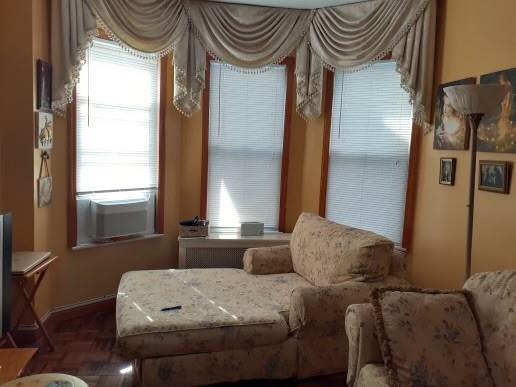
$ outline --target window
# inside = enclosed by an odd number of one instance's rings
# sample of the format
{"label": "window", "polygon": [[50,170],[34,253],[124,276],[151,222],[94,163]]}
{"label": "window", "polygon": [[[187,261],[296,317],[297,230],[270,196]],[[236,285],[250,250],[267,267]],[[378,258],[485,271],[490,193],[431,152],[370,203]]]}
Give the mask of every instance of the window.
{"label": "window", "polygon": [[326,201],[326,216],[333,221],[354,227],[370,230],[390,238],[397,244],[402,244],[412,125],[412,107],[409,101],[409,95],[400,86],[400,77],[395,68],[396,64],[391,61],[382,61],[363,71],[353,73],[335,72],[330,133]]}
{"label": "window", "polygon": [[158,60],[139,58],[126,52],[116,44],[107,40],[95,39],[92,46],[88,51],[87,63],[82,68],[76,91],[75,150],[75,195],[77,210],[77,235],[79,244],[89,240],[91,233],[89,215],[90,202],[99,200],[110,201],[132,201],[147,200],[148,216],[145,233],[154,233],[155,206],[158,187],[158,163],[160,68]]}
{"label": "window", "polygon": [[211,60],[210,67],[209,98],[209,117],[207,131],[207,155],[206,198],[207,214],[211,227],[222,229],[234,229],[240,227],[240,223],[246,221],[258,221],[264,223],[266,230],[277,230],[282,228],[280,219],[282,210],[282,180],[286,175],[284,151],[285,128],[289,126],[286,122],[287,90],[288,77],[287,65],[274,65],[255,73],[245,73],[236,68]]}

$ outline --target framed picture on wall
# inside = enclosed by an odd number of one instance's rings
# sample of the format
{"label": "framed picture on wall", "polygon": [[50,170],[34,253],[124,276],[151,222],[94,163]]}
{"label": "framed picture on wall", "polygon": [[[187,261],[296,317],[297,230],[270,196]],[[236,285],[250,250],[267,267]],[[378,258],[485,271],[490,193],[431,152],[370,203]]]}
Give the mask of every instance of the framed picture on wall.
{"label": "framed picture on wall", "polygon": [[479,190],[495,192],[507,194],[509,193],[512,170],[512,163],[507,161],[492,161],[480,160],[479,181]]}
{"label": "framed picture on wall", "polygon": [[456,158],[440,158],[440,163],[439,184],[454,186],[455,177],[456,163]]}
{"label": "framed picture on wall", "polygon": [[470,133],[468,120],[462,115],[456,112],[449,103],[448,98],[444,92],[444,88],[449,86],[469,84],[475,84],[476,78],[468,78],[440,85],[437,91],[435,106],[435,114],[434,121],[435,125],[434,136],[434,149],[441,150],[467,150],[469,147],[469,133]]}
{"label": "framed picture on wall", "polygon": [[54,135],[53,132],[53,114],[45,112],[36,112],[36,148],[46,150],[51,149],[53,146]]}
{"label": "framed picture on wall", "polygon": [[37,101],[36,106],[38,110],[49,111],[51,110],[52,94],[52,66],[48,63],[38,59],[37,64]]}
{"label": "framed picture on wall", "polygon": [[506,86],[508,89],[506,96],[502,102],[499,111],[494,114],[484,116],[479,126],[478,133],[478,142],[477,149],[481,152],[516,153],[516,103],[515,99],[516,91],[516,68],[501,71],[483,75],[480,78],[480,84],[498,84]]}

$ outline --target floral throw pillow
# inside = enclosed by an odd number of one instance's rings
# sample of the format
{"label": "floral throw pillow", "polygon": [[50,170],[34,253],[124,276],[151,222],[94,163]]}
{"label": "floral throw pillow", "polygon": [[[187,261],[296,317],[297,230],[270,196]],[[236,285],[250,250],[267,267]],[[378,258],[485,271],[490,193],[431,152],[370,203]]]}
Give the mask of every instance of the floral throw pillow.
{"label": "floral throw pillow", "polygon": [[463,291],[451,292],[443,292],[415,289],[398,289],[386,288],[374,290],[371,296],[375,314],[377,332],[381,343],[382,353],[387,370],[390,387],[450,387],[454,386],[483,387],[493,387],[494,383],[483,353],[481,339],[475,316],[470,306],[467,293]]}

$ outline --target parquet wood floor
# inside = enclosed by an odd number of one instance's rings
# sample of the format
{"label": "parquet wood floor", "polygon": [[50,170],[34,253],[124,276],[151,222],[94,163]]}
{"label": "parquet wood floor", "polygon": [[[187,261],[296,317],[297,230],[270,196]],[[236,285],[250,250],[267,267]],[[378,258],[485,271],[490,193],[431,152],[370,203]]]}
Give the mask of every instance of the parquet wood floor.
{"label": "parquet wood floor", "polygon": [[[121,370],[129,370],[130,363],[120,358],[117,354],[115,348],[115,312],[111,312],[97,312],[86,318],[77,318],[59,322],[50,332],[56,346],[55,352],[50,352],[43,346],[28,365],[25,374],[58,372],[77,376],[86,382],[91,387],[133,387],[132,372],[121,373]],[[345,375],[340,374],[332,376],[315,378],[302,381],[291,380],[283,381],[256,381],[227,384],[225,386],[238,387],[316,387],[320,386],[329,387],[346,387]]]}

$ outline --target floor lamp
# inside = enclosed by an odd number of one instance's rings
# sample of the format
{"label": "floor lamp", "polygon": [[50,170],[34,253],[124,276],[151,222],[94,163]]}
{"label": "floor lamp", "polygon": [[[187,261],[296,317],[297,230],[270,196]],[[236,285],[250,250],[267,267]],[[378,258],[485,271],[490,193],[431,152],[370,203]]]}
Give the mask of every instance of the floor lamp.
{"label": "floor lamp", "polygon": [[494,113],[499,109],[503,100],[509,91],[507,87],[496,84],[484,84],[482,85],[462,85],[452,86],[444,88],[444,92],[447,96],[452,107],[459,113],[463,114],[468,119],[471,132],[470,161],[470,177],[469,181],[468,212],[467,233],[465,267],[466,280],[470,277],[471,273],[472,242],[475,192],[476,172],[477,134],[479,125],[482,118],[485,114]]}

